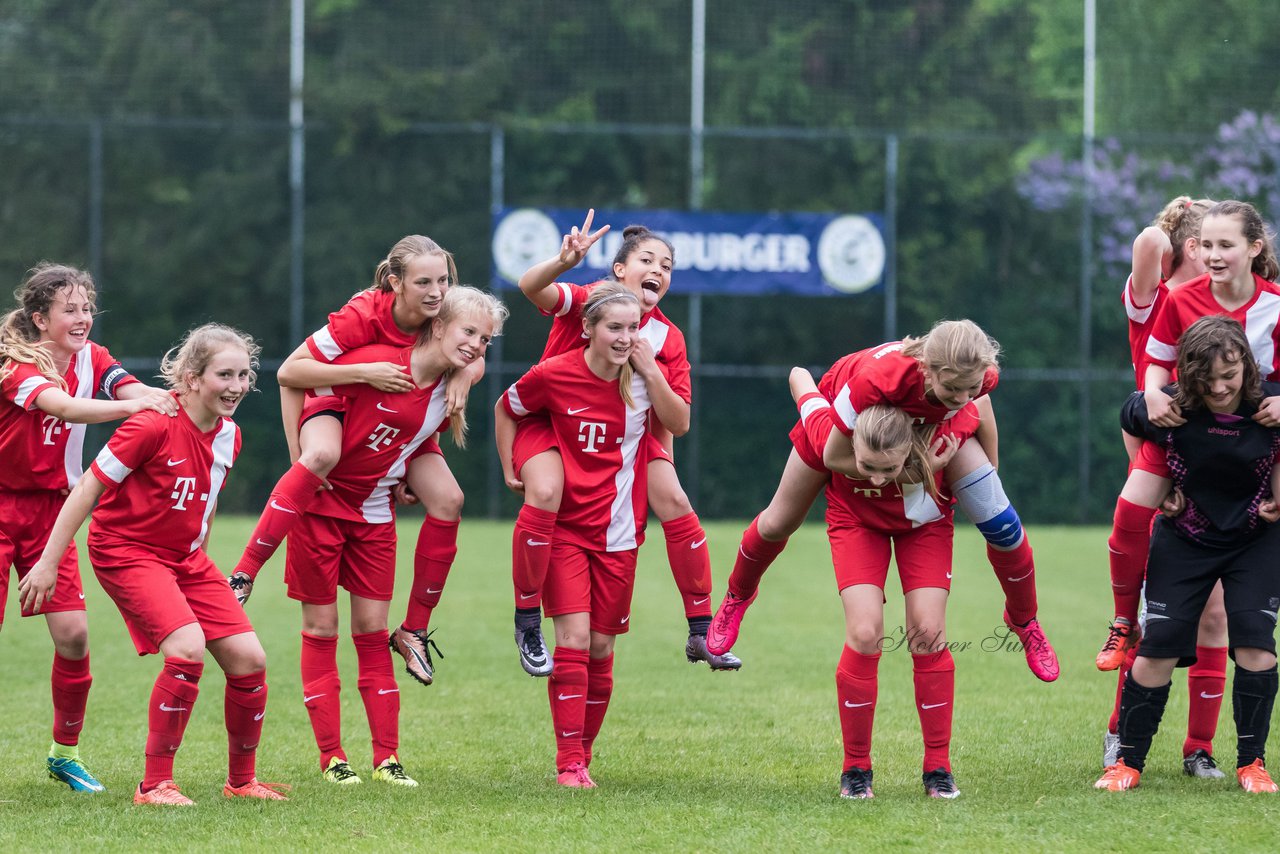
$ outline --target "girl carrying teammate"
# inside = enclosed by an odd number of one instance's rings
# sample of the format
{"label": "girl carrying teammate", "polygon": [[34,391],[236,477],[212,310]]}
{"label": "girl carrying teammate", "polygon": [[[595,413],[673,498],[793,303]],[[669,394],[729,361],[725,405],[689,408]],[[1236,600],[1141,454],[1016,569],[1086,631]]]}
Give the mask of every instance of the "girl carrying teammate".
{"label": "girl carrying teammate", "polygon": [[[384,391],[363,382],[336,386],[330,391],[341,399],[345,419],[340,456],[328,474],[329,486],[300,513],[288,546],[285,575],[289,596],[302,605],[302,641],[301,664],[303,698],[320,753],[320,767],[326,780],[340,784],[360,783],[342,746],[339,694],[341,687],[336,660],[338,629],[337,587],[345,587],[351,598],[351,628],[359,669],[358,685],[372,735],[374,780],[416,787],[399,762],[399,695],[389,652],[387,619],[395,581],[396,545],[394,486],[404,478],[418,494],[426,494],[440,469],[447,471],[436,436],[452,420],[455,443],[462,445],[466,421],[460,412],[450,419],[447,391],[450,378],[482,358],[492,337],[499,332],[507,311],[494,297],[472,288],[456,285],[446,294],[435,317],[411,347],[375,345],[350,352],[339,361],[395,364],[414,385],[406,392]],[[313,413],[325,412],[331,403],[316,397],[303,409],[304,426]]]}
{"label": "girl carrying teammate", "polygon": [[278,786],[258,782],[255,776],[256,753],[266,709],[265,653],[244,612],[204,549],[220,490],[241,446],[240,430],[230,418],[253,385],[259,349],[250,337],[224,325],[208,324],[192,330],[162,361],[161,372],[180,406],[174,418],[150,410],[136,415],[120,426],[71,493],[58,516],[40,560],[22,584],[24,606],[40,609],[56,591],[46,583],[92,509],[87,548],[98,580],[120,610],[139,655],[162,653],[165,661],[149,698],[145,774],[134,794],[134,803],[186,807],[194,803],[180,792],[173,779],[174,760],[198,695],[206,647],[223,669],[226,681],[224,713],[228,740],[229,768],[223,795],[284,801]]}
{"label": "girl carrying teammate", "polygon": [[[1205,214],[1214,203],[1210,200],[1179,196],[1169,202],[1155,219],[1133,242],[1131,273],[1121,294],[1128,321],[1130,349],[1137,389],[1142,390],[1146,372],[1146,346],[1156,319],[1170,292],[1204,274],[1199,248],[1200,225]],[[1119,671],[1113,709],[1104,737],[1103,768],[1114,764],[1119,750],[1118,722],[1122,689],[1141,634],[1137,620],[1154,510],[1119,496],[1115,510],[1113,530],[1108,545],[1115,614],[1106,639],[1094,662],[1100,671]],[[1221,585],[1216,585],[1199,623],[1196,661],[1187,672],[1189,691],[1188,731],[1183,747],[1184,771],[1191,776],[1212,779],[1224,777],[1213,758],[1212,743],[1225,690],[1227,651],[1226,621]],[[1141,446],[1141,440],[1121,431],[1131,463]]]}
{"label": "girl carrying teammate", "polygon": [[1152,536],[1146,583],[1146,631],[1122,691],[1119,758],[1094,785],[1115,792],[1137,786],[1168,699],[1174,668],[1195,661],[1196,626],[1215,583],[1224,588],[1231,656],[1235,662],[1232,708],[1237,730],[1237,779],[1246,792],[1277,792],[1277,787],[1265,769],[1265,749],[1277,687],[1275,613],[1280,597],[1280,527],[1276,496],[1280,494],[1280,434],[1257,419],[1264,395],[1280,394],[1280,386],[1262,383],[1245,331],[1236,320],[1216,314],[1193,322],[1178,340],[1176,403],[1182,423],[1171,430],[1152,426],[1143,393],[1135,392],[1123,412],[1127,431],[1147,438],[1134,467],[1158,480],[1166,492],[1173,487],[1182,512],[1157,519]]}
{"label": "girl carrying teammate", "polygon": [[[791,433],[795,453],[808,468],[825,478],[826,518],[837,584],[846,620],[846,638],[836,675],[838,707],[845,753],[840,785],[841,798],[872,798],[871,730],[878,697],[878,667],[884,640],[884,591],[891,551],[895,555],[905,600],[904,638],[912,656],[915,699],[925,745],[922,779],[927,796],[949,799],[959,797],[949,757],[954,698],[954,661],[945,638],[945,612],[951,580],[953,526],[951,500],[941,483],[943,470],[963,442],[976,432],[981,420],[975,405],[969,402],[937,428],[936,444],[929,446],[934,427],[914,431],[911,416],[898,409],[877,404],[863,409],[854,426],[852,440],[833,428],[831,408],[806,369],[793,367],[789,384],[802,418]],[[840,385],[840,362],[823,384]],[[844,460],[838,468],[828,469],[825,457]]]}
{"label": "girl carrying teammate", "polygon": [[[1280,290],[1273,282],[1280,270],[1269,229],[1251,204],[1229,200],[1212,204],[1202,217],[1197,248],[1205,273],[1168,292],[1151,328],[1144,352],[1146,364],[1141,383],[1149,419],[1157,427],[1170,428],[1185,423],[1174,400],[1163,391],[1178,354],[1178,338],[1197,318],[1225,314],[1241,324],[1263,380],[1280,380]],[[1109,543],[1114,575],[1132,591],[1134,612],[1143,568],[1148,564],[1149,520],[1167,492],[1161,479],[1142,469],[1131,470],[1118,500],[1113,530]],[[1220,776],[1211,752],[1218,710],[1212,703],[1224,694],[1226,661],[1220,646],[1206,646],[1189,677],[1194,679],[1188,734],[1184,747],[1184,770],[1191,776],[1213,778]],[[1266,397],[1253,418],[1266,427],[1280,425],[1280,397]],[[1111,764],[1118,748],[1117,721],[1114,715],[1104,739],[1104,764]],[[1123,629],[1130,658],[1141,631],[1134,625]],[[1214,630],[1214,616],[1221,613],[1212,595],[1205,616],[1208,630]],[[1220,616],[1215,636],[1221,638]]]}
{"label": "girl carrying teammate", "polygon": [[553,619],[557,644],[547,688],[556,743],[557,783],[570,788],[595,788],[589,773],[593,744],[605,716],[613,687],[613,649],[617,635],[628,632],[637,553],[646,517],[649,409],[666,424],[683,411],[653,358],[631,360],[641,338],[641,301],[622,283],[605,283],[594,288],[582,308],[582,333],[588,337],[587,345],[540,362],[508,389],[494,409],[498,424],[510,432],[514,421],[538,412],[547,412],[563,460],[564,486],[551,544],[550,564],[543,593],[546,612]]}
{"label": "girl carrying teammate", "polygon": [[[361,383],[383,392],[405,392],[414,387],[402,366],[389,361],[361,362],[338,357],[362,346],[380,344],[400,348],[411,347],[436,314],[457,274],[452,255],[428,237],[413,234],[398,241],[375,271],[372,286],[358,293],[290,355],[278,373],[283,420],[293,465],[274,487],[270,499],[229,581],[242,603],[247,601],[260,568],[272,556],[300,515],[304,515],[342,453],[344,435],[341,401],[329,395],[309,409],[313,414],[300,425],[305,390]],[[424,686],[432,684],[435,667],[428,648],[429,624],[456,554],[457,531],[464,495],[441,455],[431,453],[421,464],[431,469],[415,498],[423,503],[426,514],[415,549],[414,576],[406,617],[390,638],[391,647],[404,658],[407,672]],[[463,411],[472,384],[484,375],[483,357],[449,380],[447,391],[450,416]]]}
{"label": "girl carrying teammate", "polygon": [[[118,420],[150,408],[164,414],[176,413],[176,405],[169,393],[140,384],[100,345],[89,340],[95,313],[95,286],[89,273],[67,266],[43,262],[32,269],[14,294],[18,304],[0,324],[0,467],[0,625],[9,583],[9,567],[14,567],[20,582],[26,579],[43,550],[66,495],[83,473],[82,456],[85,424]],[[91,682],[87,621],[76,547],[68,544],[46,575],[31,582],[53,594],[40,604],[55,649],[51,677],[53,704],[53,739],[46,763],[49,776],[80,792],[100,792],[105,787],[83,766],[78,749]],[[24,608],[21,616],[30,616],[35,611]],[[112,399],[94,400],[96,393]]]}
{"label": "girl carrying teammate", "polygon": [[[672,573],[682,598],[690,632],[684,649],[688,662],[706,661],[712,670],[738,670],[743,663],[726,648],[715,655],[707,651],[706,633],[711,617],[711,572],[705,532],[681,486],[673,461],[672,437],[688,432],[691,395],[690,372],[683,334],[657,307],[669,288],[675,255],[669,241],[641,225],[628,226],[612,263],[612,275],[637,298],[643,311],[639,337],[631,356],[637,370],[652,378],[650,395],[660,395],[670,403],[670,419],[650,422],[647,502],[662,524]],[[550,557],[549,547],[564,487],[564,468],[557,438],[546,415],[522,419],[513,431],[496,435],[507,485],[525,497],[513,534],[513,576],[515,603],[515,637],[523,668],[533,676],[547,676],[553,669],[541,633],[541,592]],[[596,284],[584,287],[555,281],[583,260],[591,246],[610,229],[608,225],[591,233],[594,210],[589,210],[582,226],[564,236],[559,254],[527,270],[518,285],[527,298],[554,320],[540,361],[582,348],[582,309]]]}
{"label": "girl carrying teammate", "polygon": [[[946,469],[946,481],[955,499],[987,541],[988,558],[1005,595],[1004,621],[1021,642],[1029,668],[1041,681],[1052,682],[1059,676],[1057,657],[1038,623],[1033,554],[1017,513],[1005,495],[995,467],[996,435],[987,395],[998,383],[998,345],[972,321],[939,321],[926,336],[885,344],[846,356],[825,375],[820,391],[832,402],[834,425],[849,438],[863,409],[877,404],[903,409],[919,425],[941,424],[974,400],[983,418],[974,439],[963,443]],[[761,576],[784,549],[789,536],[797,530],[826,481],[825,475],[810,468],[793,448],[771,503],[745,530],[725,596],[708,632],[708,648],[715,654],[735,644],[744,613],[757,596]],[[837,446],[826,463],[832,470],[851,463],[852,450]]]}

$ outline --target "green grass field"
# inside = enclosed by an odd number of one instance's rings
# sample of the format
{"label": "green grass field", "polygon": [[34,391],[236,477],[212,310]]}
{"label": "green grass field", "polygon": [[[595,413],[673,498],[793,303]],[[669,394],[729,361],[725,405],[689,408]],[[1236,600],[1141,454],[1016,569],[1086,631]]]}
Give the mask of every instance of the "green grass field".
{"label": "green grass field", "polygon": [[[109,789],[103,796],[76,795],[44,776],[43,763],[49,740],[49,641],[42,619],[18,620],[12,593],[0,642],[4,766],[0,772],[0,850],[314,850],[321,847],[420,847],[438,850],[845,850],[872,846],[903,850],[1275,850],[1280,798],[1243,794],[1233,781],[1193,781],[1180,773],[1187,696],[1181,674],[1140,790],[1115,795],[1092,790],[1115,678],[1094,671],[1092,660],[1109,616],[1105,530],[1043,527],[1032,531],[1038,560],[1042,619],[1062,658],[1062,678],[1050,686],[1034,680],[1016,649],[989,650],[1000,621],[1000,597],[976,532],[958,530],[949,637],[956,646],[957,696],[952,757],[962,798],[948,803],[923,797],[920,781],[921,745],[906,650],[889,651],[882,660],[875,744],[876,799],[853,803],[836,797],[841,754],[833,675],[842,642],[842,620],[823,529],[806,526],[767,576],[735,651],[747,662],[740,673],[712,673],[682,656],[686,627],[659,535],[642,551],[631,632],[618,641],[615,696],[593,761],[594,792],[557,788],[545,685],[520,671],[510,632],[509,525],[467,520],[462,527],[459,558],[433,623],[445,655],[434,686],[423,688],[402,673],[401,761],[423,785],[412,791],[373,783],[342,789],[323,782],[299,689],[299,609],[283,595],[279,558],[265,569],[249,609],[268,653],[271,697],[259,759],[259,778],[294,785],[290,803],[229,802],[219,795],[226,762],[221,673],[210,659],[200,701],[177,760],[176,779],[198,807],[186,810],[133,807],[129,797],[142,772],[147,700],[160,660],[135,656],[117,612],[86,569],[95,681],[81,744],[86,761]],[[346,747],[357,771],[370,764],[367,727],[355,684],[355,658],[348,639],[340,646]],[[223,518],[214,529],[213,556],[228,566],[251,529],[249,519]],[[709,525],[719,599],[742,525]],[[1215,750],[1225,766],[1234,765],[1234,732],[1226,703]],[[894,579],[890,582],[885,628],[900,625],[902,601]],[[403,559],[392,619],[401,617],[411,569]]]}

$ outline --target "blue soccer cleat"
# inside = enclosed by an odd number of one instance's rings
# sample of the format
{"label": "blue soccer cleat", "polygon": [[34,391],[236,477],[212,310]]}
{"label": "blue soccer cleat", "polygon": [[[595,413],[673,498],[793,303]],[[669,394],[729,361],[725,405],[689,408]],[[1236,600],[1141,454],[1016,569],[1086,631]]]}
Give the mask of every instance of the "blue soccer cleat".
{"label": "blue soccer cleat", "polygon": [[73,791],[95,793],[105,791],[105,787],[87,770],[79,759],[48,757],[47,762],[48,773],[49,777],[67,784]]}

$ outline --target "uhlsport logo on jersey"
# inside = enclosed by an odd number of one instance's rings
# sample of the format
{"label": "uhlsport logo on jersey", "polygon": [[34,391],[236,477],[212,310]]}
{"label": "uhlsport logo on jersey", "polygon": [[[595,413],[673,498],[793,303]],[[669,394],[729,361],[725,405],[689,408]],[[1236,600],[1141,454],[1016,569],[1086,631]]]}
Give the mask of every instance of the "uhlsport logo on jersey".
{"label": "uhlsport logo on jersey", "polygon": [[[670,242],[674,251],[674,267],[681,292],[756,295],[783,293],[813,296],[855,294],[869,290],[881,284],[888,255],[878,214],[828,214],[797,212],[747,214],[697,211],[597,209],[594,226],[609,225],[612,229],[592,246],[582,264],[561,276],[564,281],[586,284],[609,276],[627,224],[642,223]],[[558,253],[563,235],[582,223],[582,210],[517,208],[500,211],[494,216],[492,244],[494,286],[511,287],[530,266]]]}

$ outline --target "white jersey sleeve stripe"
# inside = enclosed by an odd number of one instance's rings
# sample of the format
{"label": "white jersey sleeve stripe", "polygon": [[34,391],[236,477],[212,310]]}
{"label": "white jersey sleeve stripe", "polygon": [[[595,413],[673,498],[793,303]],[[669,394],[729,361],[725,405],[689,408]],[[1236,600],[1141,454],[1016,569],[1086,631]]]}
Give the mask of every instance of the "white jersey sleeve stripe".
{"label": "white jersey sleeve stripe", "polygon": [[561,307],[555,314],[557,317],[566,315],[573,308],[573,293],[572,289],[568,284],[562,283],[556,283],[555,286],[561,291]]}
{"label": "white jersey sleeve stripe", "polygon": [[1131,290],[1132,274],[1126,280],[1122,293],[1123,302],[1128,319],[1135,323],[1142,324],[1146,323],[1150,318],[1155,306],[1156,300],[1153,295],[1152,303],[1142,307],[1137,306],[1133,303]]}
{"label": "white jersey sleeve stripe", "polygon": [[833,403],[835,413],[846,430],[850,432],[854,429],[858,415],[851,402],[851,392],[849,387],[846,383],[840,390]]}
{"label": "white jersey sleeve stripe", "polygon": [[342,348],[333,337],[327,325],[316,331],[311,337],[313,342],[324,357],[330,361],[334,360],[344,352]]}
{"label": "white jersey sleeve stripe", "polygon": [[1148,340],[1146,348],[1146,354],[1150,359],[1162,362],[1176,362],[1177,358],[1177,350],[1176,345],[1168,344],[1159,340],[1153,335]]}
{"label": "white jersey sleeve stripe", "polygon": [[131,473],[132,469],[124,465],[114,454],[109,447],[104,447],[95,459],[95,463],[105,476],[118,485]]}
{"label": "white jersey sleeve stripe", "polygon": [[516,384],[513,383],[507,390],[507,400],[513,413],[520,418],[528,415],[529,411],[522,402],[517,391]]}
{"label": "white jersey sleeve stripe", "polygon": [[53,385],[48,379],[42,376],[35,376],[27,379],[20,383],[14,399],[14,403],[23,409],[27,409],[28,400],[34,391]]}

